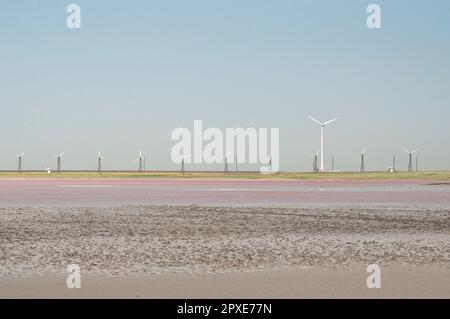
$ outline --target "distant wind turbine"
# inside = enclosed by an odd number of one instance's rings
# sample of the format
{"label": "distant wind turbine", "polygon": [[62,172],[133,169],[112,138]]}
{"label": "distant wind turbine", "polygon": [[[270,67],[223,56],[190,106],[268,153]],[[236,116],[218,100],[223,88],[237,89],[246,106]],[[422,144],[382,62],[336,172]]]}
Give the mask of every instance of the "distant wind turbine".
{"label": "distant wind turbine", "polygon": [[411,172],[413,171],[413,166],[412,155],[420,150],[416,149],[412,151],[410,151],[406,149],[404,149],[405,152],[409,154],[409,158],[408,171]]}
{"label": "distant wind turbine", "polygon": [[102,160],[106,159],[102,154],[100,150],[98,150],[98,164],[97,171],[100,175],[102,172]]}
{"label": "distant wind turbine", "polygon": [[317,172],[319,171],[318,164],[318,156],[320,152],[320,150],[319,150],[314,154],[309,154],[313,159],[312,165],[313,167],[313,172]]}
{"label": "distant wind turbine", "polygon": [[365,152],[366,148],[365,145],[361,153],[361,161],[360,172],[365,172]]}
{"label": "distant wind turbine", "polygon": [[224,157],[224,172],[226,175],[229,171],[228,166],[228,159],[230,155],[230,153],[227,153]]}
{"label": "distant wind turbine", "polygon": [[18,173],[21,173],[22,171],[22,159],[25,153],[25,151],[20,154],[16,155],[16,156],[18,159]]}
{"label": "distant wind turbine", "polygon": [[189,159],[189,157],[188,156],[182,155],[181,158],[182,159],[181,164],[181,174],[184,175],[185,171],[185,159]]}
{"label": "distant wind turbine", "polygon": [[53,156],[57,158],[57,172],[60,173],[61,171],[61,159],[64,154],[64,152],[63,152],[59,154],[54,154]]}
{"label": "distant wind turbine", "polygon": [[139,165],[138,172],[141,173],[143,172],[143,156],[142,151],[143,150],[139,149],[139,156],[138,161],[139,159]]}
{"label": "distant wind turbine", "polygon": [[321,126],[321,149],[320,156],[321,154],[320,171],[323,172],[324,170],[324,130],[325,126],[339,119],[340,118],[336,118],[323,123],[319,121],[312,117],[313,116],[308,115],[308,116],[311,120],[315,122]]}

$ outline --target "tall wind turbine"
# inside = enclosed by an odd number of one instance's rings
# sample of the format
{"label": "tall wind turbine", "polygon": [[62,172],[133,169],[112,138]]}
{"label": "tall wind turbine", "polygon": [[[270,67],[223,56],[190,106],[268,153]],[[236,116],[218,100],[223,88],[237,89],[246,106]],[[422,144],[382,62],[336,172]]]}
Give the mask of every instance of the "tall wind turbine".
{"label": "tall wind turbine", "polygon": [[16,155],[16,156],[18,159],[18,173],[21,173],[22,171],[22,158],[25,153],[25,151],[20,154]]}
{"label": "tall wind turbine", "polygon": [[412,151],[410,151],[406,149],[404,149],[405,152],[409,154],[409,158],[408,171],[411,172],[413,171],[413,166],[412,155],[420,150],[416,149]]}
{"label": "tall wind turbine", "polygon": [[61,152],[63,153],[57,154],[52,155],[57,158],[57,172],[60,173],[61,171],[61,159],[64,153],[65,152]]}
{"label": "tall wind turbine", "polygon": [[100,175],[102,171],[102,160],[107,159],[103,156],[102,155],[100,150],[98,150],[98,165],[97,170]]}
{"label": "tall wind turbine", "polygon": [[365,172],[365,152],[366,148],[365,145],[361,153],[361,161],[360,172]]}
{"label": "tall wind turbine", "polygon": [[321,126],[321,149],[320,156],[321,154],[320,171],[323,172],[324,170],[324,130],[325,126],[339,119],[340,118],[336,118],[323,123],[319,121],[312,117],[313,116],[308,115],[308,116],[311,120],[315,122]]}

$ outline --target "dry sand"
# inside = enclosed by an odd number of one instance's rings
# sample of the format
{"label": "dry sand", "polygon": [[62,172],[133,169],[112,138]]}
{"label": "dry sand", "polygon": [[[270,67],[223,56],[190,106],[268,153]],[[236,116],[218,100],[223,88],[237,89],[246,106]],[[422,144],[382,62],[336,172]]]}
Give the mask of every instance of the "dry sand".
{"label": "dry sand", "polygon": [[[111,208],[0,208],[0,297],[174,297],[185,298],[200,297],[291,298],[314,297],[450,297],[450,211],[446,209],[354,208],[325,209],[313,208],[259,208],[176,206],[126,206]],[[366,286],[366,266],[373,263],[382,266],[382,290],[369,290]],[[67,264],[78,264],[82,270],[82,290],[69,290],[65,286]]]}

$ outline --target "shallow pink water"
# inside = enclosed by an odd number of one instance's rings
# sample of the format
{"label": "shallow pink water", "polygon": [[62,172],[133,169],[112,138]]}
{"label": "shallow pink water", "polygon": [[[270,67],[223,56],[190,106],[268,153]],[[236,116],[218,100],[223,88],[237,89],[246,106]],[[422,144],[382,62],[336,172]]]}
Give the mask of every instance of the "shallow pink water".
{"label": "shallow pink water", "polygon": [[188,204],[209,205],[221,205],[298,206],[324,204],[331,205],[349,204],[364,205],[380,204],[413,206],[433,204],[450,208],[450,185],[429,185],[443,181],[339,181],[253,180],[236,180],[150,179],[46,179],[2,179],[0,183],[0,206],[98,206],[163,204],[184,205]]}

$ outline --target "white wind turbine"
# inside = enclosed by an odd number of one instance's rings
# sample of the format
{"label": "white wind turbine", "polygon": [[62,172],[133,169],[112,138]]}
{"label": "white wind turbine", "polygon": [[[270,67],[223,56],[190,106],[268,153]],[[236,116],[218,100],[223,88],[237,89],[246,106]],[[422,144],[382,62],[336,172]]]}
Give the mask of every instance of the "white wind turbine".
{"label": "white wind turbine", "polygon": [[16,156],[18,159],[18,173],[21,173],[22,171],[22,157],[24,156],[25,152],[26,151],[22,152],[21,154],[16,155]]}
{"label": "white wind turbine", "polygon": [[143,154],[141,149],[139,149],[139,173],[142,173],[143,171]]}
{"label": "white wind turbine", "polygon": [[365,172],[365,152],[366,148],[365,145],[361,153],[361,161],[360,172]]}
{"label": "white wind turbine", "polygon": [[59,154],[54,154],[53,156],[57,158],[57,172],[60,173],[61,171],[61,159],[64,154],[64,152],[63,152]]}
{"label": "white wind turbine", "polygon": [[312,164],[313,168],[313,172],[318,172],[319,168],[318,170],[318,156],[320,152],[320,150],[319,150],[314,154],[308,154],[313,158],[313,162]]}
{"label": "white wind turbine", "polygon": [[102,160],[106,159],[107,158],[103,156],[100,150],[98,150],[98,163],[97,172],[100,174],[102,171]]}
{"label": "white wind turbine", "polygon": [[312,117],[313,116],[308,115],[308,116],[311,120],[315,122],[321,126],[321,147],[320,156],[321,154],[320,171],[323,172],[324,170],[324,130],[325,126],[339,119],[340,118],[336,118],[323,123],[319,121]]}
{"label": "white wind turbine", "polygon": [[410,172],[414,171],[413,170],[412,155],[420,150],[418,149],[414,149],[413,151],[409,151],[409,150],[405,148],[404,151],[409,154],[409,158],[408,171]]}

